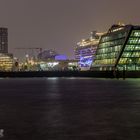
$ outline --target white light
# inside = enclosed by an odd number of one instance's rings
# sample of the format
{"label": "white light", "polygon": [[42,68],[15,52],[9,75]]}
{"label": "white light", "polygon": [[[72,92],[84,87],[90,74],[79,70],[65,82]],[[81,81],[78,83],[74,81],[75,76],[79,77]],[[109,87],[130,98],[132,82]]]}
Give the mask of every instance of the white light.
{"label": "white light", "polygon": [[59,64],[59,62],[49,62],[48,65],[49,66],[53,67]]}
{"label": "white light", "polygon": [[24,56],[27,58],[30,56],[27,54]]}

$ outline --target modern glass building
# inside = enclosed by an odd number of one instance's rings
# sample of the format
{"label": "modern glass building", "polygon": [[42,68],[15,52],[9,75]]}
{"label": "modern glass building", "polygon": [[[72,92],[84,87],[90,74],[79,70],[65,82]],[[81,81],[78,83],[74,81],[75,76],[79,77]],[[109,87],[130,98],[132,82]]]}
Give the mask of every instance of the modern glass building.
{"label": "modern glass building", "polygon": [[100,40],[98,46],[96,53],[96,56],[94,61],[92,64],[91,70],[116,70],[114,69],[123,70],[127,70],[131,71],[136,70],[140,70],[140,26],[126,25],[113,25],[106,34],[103,35]]}

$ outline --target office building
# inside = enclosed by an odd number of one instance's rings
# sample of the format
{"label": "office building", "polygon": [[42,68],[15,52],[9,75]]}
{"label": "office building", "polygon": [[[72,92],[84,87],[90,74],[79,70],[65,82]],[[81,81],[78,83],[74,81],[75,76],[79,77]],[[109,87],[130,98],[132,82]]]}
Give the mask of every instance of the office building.
{"label": "office building", "polygon": [[114,25],[109,29],[107,33],[102,36],[99,42],[97,50],[95,59],[93,63],[92,64],[91,70],[116,70],[114,69],[122,70],[126,70],[131,71],[136,70],[140,70],[140,26],[128,25],[124,25],[118,24],[120,25]]}
{"label": "office building", "polygon": [[13,67],[13,55],[8,53],[8,29],[3,27],[0,27],[0,71],[11,71]]}
{"label": "office building", "polygon": [[0,30],[0,53],[8,53],[8,29],[6,28],[1,27]]}

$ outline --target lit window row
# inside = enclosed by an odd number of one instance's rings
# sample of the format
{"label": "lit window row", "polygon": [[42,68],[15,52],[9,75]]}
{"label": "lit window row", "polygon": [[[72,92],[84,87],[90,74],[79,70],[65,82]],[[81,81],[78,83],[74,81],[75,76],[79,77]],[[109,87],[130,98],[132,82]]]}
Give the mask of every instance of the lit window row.
{"label": "lit window row", "polygon": [[121,32],[123,33],[119,33],[118,35],[115,34],[111,36],[108,36],[102,37],[101,42],[106,42],[118,39],[123,38],[127,35],[126,34],[125,32]]}
{"label": "lit window row", "polygon": [[99,44],[99,47],[102,48],[107,48],[111,46],[113,47],[114,46],[123,44],[124,40],[125,39],[121,39],[113,41],[112,41]]}
{"label": "lit window row", "polygon": [[118,52],[120,51],[121,47],[121,45],[117,45],[119,46],[115,46],[107,48],[99,49],[97,53],[98,54],[105,53]]}
{"label": "lit window row", "polygon": [[135,51],[133,50],[137,51],[135,50],[140,51],[140,45],[126,45],[125,50],[128,51]]}
{"label": "lit window row", "polygon": [[140,39],[138,38],[131,38],[128,40],[128,44],[140,44]]}
{"label": "lit window row", "polygon": [[117,59],[104,59],[100,60],[96,60],[94,64],[95,65],[108,65],[115,64],[115,60]]}
{"label": "lit window row", "polygon": [[121,58],[119,62],[119,64],[126,64],[128,58]]}
{"label": "lit window row", "polygon": [[140,30],[133,30],[131,34],[131,36],[140,37]]}
{"label": "lit window row", "polygon": [[116,58],[118,55],[118,53],[112,52],[113,53],[104,54],[96,55],[96,60],[99,59],[114,58]]}

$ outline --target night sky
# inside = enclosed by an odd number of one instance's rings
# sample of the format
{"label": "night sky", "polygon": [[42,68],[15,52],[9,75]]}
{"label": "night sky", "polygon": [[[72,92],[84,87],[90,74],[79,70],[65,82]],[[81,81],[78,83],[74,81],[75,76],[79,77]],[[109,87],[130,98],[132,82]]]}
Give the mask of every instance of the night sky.
{"label": "night sky", "polygon": [[81,39],[89,37],[90,32],[94,30],[100,31],[106,31],[111,25],[115,23],[122,22],[126,24],[133,24],[140,25],[140,0],[80,0],[0,0],[0,27],[8,27],[9,33],[9,52],[13,53],[17,56],[22,56],[26,54],[25,50],[16,50],[13,48],[22,47],[20,48],[36,47],[36,48],[40,47],[44,49],[55,49],[59,53],[68,55],[69,58],[74,58],[74,47],[78,41],[82,40]]}

